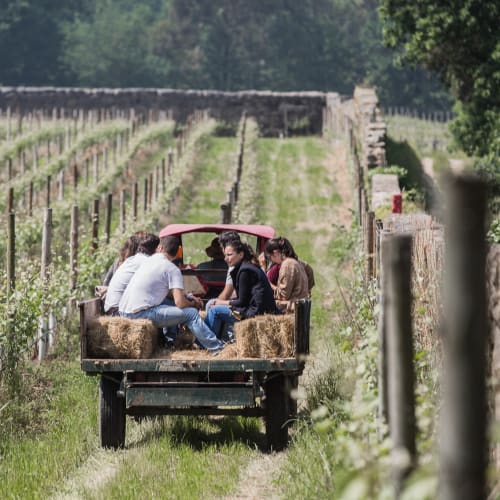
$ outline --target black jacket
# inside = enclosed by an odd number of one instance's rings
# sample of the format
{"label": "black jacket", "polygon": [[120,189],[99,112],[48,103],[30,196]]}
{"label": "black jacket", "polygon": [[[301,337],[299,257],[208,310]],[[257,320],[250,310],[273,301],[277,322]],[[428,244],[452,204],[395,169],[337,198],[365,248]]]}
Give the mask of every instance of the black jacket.
{"label": "black jacket", "polygon": [[275,303],[272,289],[265,273],[259,267],[247,262],[243,262],[230,272],[236,292],[237,298],[230,301],[230,307],[241,314],[242,319],[248,318],[266,313],[271,314],[281,314]]}

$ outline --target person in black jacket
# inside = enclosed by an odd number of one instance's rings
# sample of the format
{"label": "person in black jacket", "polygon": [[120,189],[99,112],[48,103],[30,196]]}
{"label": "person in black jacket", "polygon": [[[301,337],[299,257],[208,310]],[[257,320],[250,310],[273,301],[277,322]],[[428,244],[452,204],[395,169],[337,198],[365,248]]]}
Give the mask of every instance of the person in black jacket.
{"label": "person in black jacket", "polygon": [[210,329],[221,339],[223,332],[227,332],[227,336],[224,340],[232,340],[232,325],[236,321],[264,314],[281,314],[275,303],[272,289],[266,275],[261,268],[254,264],[256,257],[250,246],[238,240],[234,240],[227,244],[224,249],[225,261],[231,269],[231,276],[233,281],[236,297],[228,300],[216,299],[207,312],[206,322]]}

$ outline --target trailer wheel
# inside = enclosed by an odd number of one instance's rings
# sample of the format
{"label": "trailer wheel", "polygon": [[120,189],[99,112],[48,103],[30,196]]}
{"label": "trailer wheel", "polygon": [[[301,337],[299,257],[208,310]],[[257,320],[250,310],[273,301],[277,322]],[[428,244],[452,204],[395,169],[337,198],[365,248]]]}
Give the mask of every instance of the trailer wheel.
{"label": "trailer wheel", "polygon": [[287,422],[289,418],[289,394],[287,390],[287,382],[286,377],[282,375],[269,378],[266,383],[266,401],[265,420],[267,447],[269,451],[280,451],[286,448],[288,443],[288,426]]}
{"label": "trailer wheel", "polygon": [[101,376],[99,392],[99,434],[101,447],[108,448],[123,448],[125,443],[126,424],[125,403],[124,398],[120,398],[116,395],[119,388],[119,382],[113,379],[103,375]]}

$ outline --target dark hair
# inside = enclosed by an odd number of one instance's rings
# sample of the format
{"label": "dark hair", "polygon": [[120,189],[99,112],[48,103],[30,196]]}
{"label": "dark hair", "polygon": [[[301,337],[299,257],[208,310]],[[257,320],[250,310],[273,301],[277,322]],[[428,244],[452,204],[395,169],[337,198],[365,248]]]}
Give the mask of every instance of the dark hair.
{"label": "dark hair", "polygon": [[249,244],[245,243],[238,239],[239,240],[229,240],[225,247],[230,246],[238,253],[243,252],[244,256],[243,255],[243,260],[258,265],[258,260],[253,249]]}
{"label": "dark hair", "polygon": [[293,247],[289,240],[281,236],[277,238],[272,238],[268,240],[265,244],[264,252],[268,256],[272,254],[274,250],[277,250],[285,256],[298,260],[298,256],[295,252]]}
{"label": "dark hair", "polygon": [[147,233],[144,231],[138,231],[131,235],[124,243],[119,252],[118,261],[118,266],[122,264],[127,258],[134,255],[139,251],[139,247],[140,243]]}
{"label": "dark hair", "polygon": [[226,231],[221,233],[218,238],[219,240],[220,245],[224,248],[231,242],[236,241],[242,242],[239,233],[235,232],[237,231]]}
{"label": "dark hair", "polygon": [[170,236],[165,236],[160,238],[160,243],[167,254],[172,257],[176,256],[178,249],[180,245],[180,239],[176,236],[168,235]]}
{"label": "dark hair", "polygon": [[156,250],[160,241],[159,237],[157,235],[150,233],[144,233],[140,235],[142,236],[137,237],[138,241],[138,245],[137,252],[143,253],[148,255],[152,255]]}

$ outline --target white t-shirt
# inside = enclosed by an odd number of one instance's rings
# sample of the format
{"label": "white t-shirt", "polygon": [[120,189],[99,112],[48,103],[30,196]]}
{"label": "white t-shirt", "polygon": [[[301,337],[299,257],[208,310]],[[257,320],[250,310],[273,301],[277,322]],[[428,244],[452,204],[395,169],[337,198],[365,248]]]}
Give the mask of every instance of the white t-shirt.
{"label": "white t-shirt", "polygon": [[183,278],[180,269],[174,264],[162,253],[156,253],[143,262],[137,270],[130,281],[119,303],[119,311],[126,313],[134,313],[161,304],[171,289],[184,289]]}
{"label": "white t-shirt", "polygon": [[104,307],[105,313],[114,307],[118,307],[121,298],[132,277],[143,262],[149,258],[151,258],[147,255],[142,253],[138,253],[126,259],[117,269],[113,275],[108,287],[105,300]]}
{"label": "white t-shirt", "polygon": [[233,285],[233,281],[230,273],[234,268],[234,266],[232,266],[228,268],[226,279],[226,285]]}

